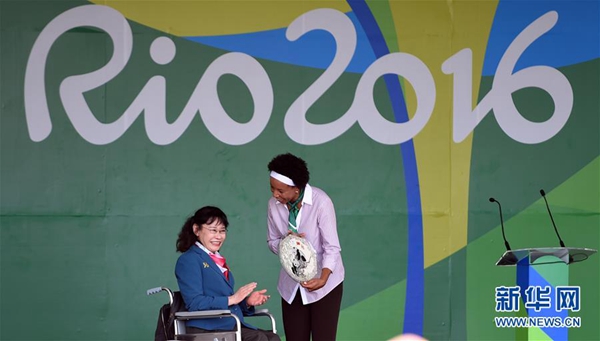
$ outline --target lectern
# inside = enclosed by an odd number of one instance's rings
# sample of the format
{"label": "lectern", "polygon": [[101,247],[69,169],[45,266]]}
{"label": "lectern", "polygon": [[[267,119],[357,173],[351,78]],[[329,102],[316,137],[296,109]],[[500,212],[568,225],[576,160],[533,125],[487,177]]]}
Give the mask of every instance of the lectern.
{"label": "lectern", "polygon": [[568,327],[564,326],[564,322],[569,322],[569,311],[579,311],[579,287],[569,287],[569,264],[583,261],[598,251],[586,248],[558,247],[549,248],[534,248],[511,250],[505,252],[497,262],[496,266],[516,266],[517,276],[516,284],[519,288],[520,298],[518,317],[523,317],[527,322],[527,328],[516,328],[516,340],[568,340]]}

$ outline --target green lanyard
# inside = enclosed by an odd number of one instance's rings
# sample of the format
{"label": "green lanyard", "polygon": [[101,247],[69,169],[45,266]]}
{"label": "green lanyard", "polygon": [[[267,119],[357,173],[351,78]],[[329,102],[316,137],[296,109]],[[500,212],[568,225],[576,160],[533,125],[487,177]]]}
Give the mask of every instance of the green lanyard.
{"label": "green lanyard", "polygon": [[288,229],[294,233],[298,233],[298,229],[297,222],[296,222],[299,212],[299,210],[298,205],[302,202],[304,194],[304,190],[303,188],[297,200],[290,204],[289,222]]}

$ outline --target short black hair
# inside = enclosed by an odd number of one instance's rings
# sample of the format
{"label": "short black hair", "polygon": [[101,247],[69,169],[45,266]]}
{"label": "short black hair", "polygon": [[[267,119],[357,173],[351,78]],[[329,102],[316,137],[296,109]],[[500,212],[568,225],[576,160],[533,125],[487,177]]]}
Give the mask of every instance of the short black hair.
{"label": "short black hair", "polygon": [[271,160],[268,165],[268,171],[274,171],[290,178],[299,189],[304,189],[309,180],[310,177],[306,162],[300,158],[290,153],[278,155]]}

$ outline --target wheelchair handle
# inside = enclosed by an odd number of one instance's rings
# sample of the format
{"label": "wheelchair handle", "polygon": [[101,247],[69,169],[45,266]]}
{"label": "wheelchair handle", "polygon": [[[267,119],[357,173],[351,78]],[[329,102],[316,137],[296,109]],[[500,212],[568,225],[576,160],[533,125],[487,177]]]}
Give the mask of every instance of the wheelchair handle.
{"label": "wheelchair handle", "polygon": [[172,305],[174,300],[174,295],[172,291],[169,288],[165,287],[156,287],[147,290],[147,295],[152,295],[158,293],[162,291],[166,291],[168,293],[169,297],[169,304]]}

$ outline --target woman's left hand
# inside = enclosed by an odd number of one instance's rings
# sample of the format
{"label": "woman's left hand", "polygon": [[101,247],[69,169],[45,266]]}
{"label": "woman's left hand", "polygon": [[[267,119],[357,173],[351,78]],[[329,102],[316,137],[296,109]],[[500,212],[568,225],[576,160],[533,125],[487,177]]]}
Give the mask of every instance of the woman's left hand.
{"label": "woman's left hand", "polygon": [[327,282],[328,281],[320,278],[315,278],[317,279],[312,279],[308,281],[302,282],[300,282],[300,285],[310,291],[314,291],[319,289],[323,287]]}
{"label": "woman's left hand", "polygon": [[252,306],[258,306],[264,304],[270,297],[270,295],[265,295],[265,294],[267,290],[263,289],[264,290],[256,291],[252,292],[248,297],[246,301],[247,305]]}
{"label": "woman's left hand", "polygon": [[331,273],[331,270],[327,268],[323,268],[322,270],[321,277],[319,278],[315,278],[308,281],[302,282],[300,282],[300,285],[310,291],[314,291],[319,289],[323,287],[326,284]]}

